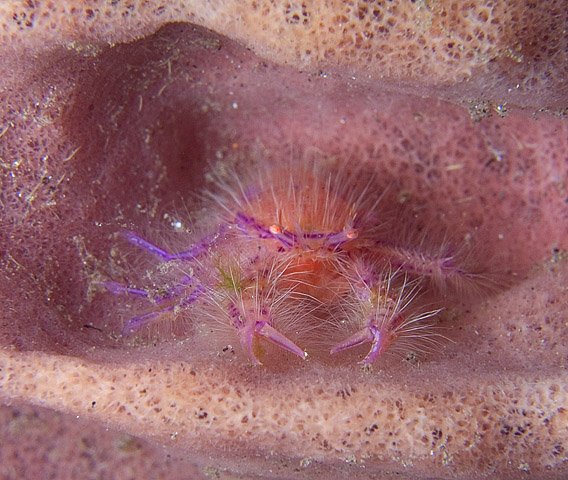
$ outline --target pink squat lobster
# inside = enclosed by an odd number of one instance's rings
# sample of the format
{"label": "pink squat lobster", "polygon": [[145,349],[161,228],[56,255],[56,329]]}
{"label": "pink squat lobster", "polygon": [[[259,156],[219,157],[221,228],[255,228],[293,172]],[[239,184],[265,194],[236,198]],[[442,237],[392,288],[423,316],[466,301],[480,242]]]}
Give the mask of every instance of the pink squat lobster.
{"label": "pink squat lobster", "polygon": [[333,354],[370,342],[370,350],[359,363],[371,364],[398,338],[401,346],[408,347],[409,340],[418,340],[425,346],[437,344],[440,336],[425,319],[435,315],[441,310],[420,311],[413,306],[423,287],[439,290],[479,276],[461,268],[446,250],[433,254],[420,247],[409,246],[388,237],[377,210],[382,196],[372,189],[373,177],[361,187],[361,171],[348,172],[344,169],[334,172],[321,165],[316,164],[292,173],[273,168],[240,177],[234,171],[230,181],[216,177],[217,191],[206,194],[214,201],[210,210],[212,218],[221,216],[215,231],[194,243],[185,251],[171,253],[129,231],[124,234],[130,243],[153,255],[164,265],[173,266],[176,273],[169,280],[158,281],[148,288],[137,288],[114,282],[102,282],[109,292],[148,299],[157,309],[126,321],[122,333],[126,336],[165,317],[188,312],[195,319],[209,319],[232,326],[251,364],[261,364],[258,340],[264,339],[305,360],[308,354],[279,329],[293,324],[298,331],[322,328],[326,331],[349,332],[344,339],[330,343],[329,352]]}

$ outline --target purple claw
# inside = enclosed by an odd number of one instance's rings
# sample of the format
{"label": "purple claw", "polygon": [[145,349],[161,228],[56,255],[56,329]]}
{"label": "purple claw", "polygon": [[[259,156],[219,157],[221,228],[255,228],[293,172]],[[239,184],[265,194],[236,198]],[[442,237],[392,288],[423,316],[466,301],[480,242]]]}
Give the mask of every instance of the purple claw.
{"label": "purple claw", "polygon": [[369,364],[375,361],[385,348],[385,343],[383,340],[381,332],[376,326],[370,325],[332,347],[329,354],[334,354],[362,344],[367,342],[371,342],[371,348],[368,354],[362,361],[358,362],[360,364]]}
{"label": "purple claw", "polygon": [[253,342],[255,336],[264,338],[274,344],[304,359],[308,358],[306,353],[289,339],[274,328],[266,320],[255,320],[253,316],[249,317],[243,317],[235,304],[230,304],[229,308],[229,312],[232,318],[232,323],[236,330],[242,347],[253,365],[263,365],[254,353]]}
{"label": "purple claw", "polygon": [[256,334],[265,338],[272,343],[298,356],[303,359],[307,359],[307,353],[305,352],[290,340],[267,323],[263,321],[257,321],[255,327],[255,332]]}
{"label": "purple claw", "polygon": [[262,363],[256,356],[254,352],[253,346],[254,332],[252,326],[246,326],[236,331],[239,338],[241,345],[243,349],[247,355],[252,365],[262,365]]}

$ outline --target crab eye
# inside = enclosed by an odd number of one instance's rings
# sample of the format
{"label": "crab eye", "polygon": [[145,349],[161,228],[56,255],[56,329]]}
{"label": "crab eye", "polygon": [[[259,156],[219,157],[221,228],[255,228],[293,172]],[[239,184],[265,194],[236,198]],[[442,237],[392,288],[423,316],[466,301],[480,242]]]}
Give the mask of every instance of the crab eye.
{"label": "crab eye", "polygon": [[282,226],[281,226],[277,224],[271,224],[269,228],[270,233],[275,234],[281,234],[283,230]]}
{"label": "crab eye", "polygon": [[358,237],[358,233],[356,229],[352,228],[349,229],[345,231],[345,235],[347,239],[352,240],[356,239]]}

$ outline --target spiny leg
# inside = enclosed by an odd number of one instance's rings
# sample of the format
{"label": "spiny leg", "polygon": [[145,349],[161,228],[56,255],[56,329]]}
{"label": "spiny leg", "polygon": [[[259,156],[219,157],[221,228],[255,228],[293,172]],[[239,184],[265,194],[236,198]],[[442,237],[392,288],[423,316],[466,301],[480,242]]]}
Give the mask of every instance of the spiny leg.
{"label": "spiny leg", "polygon": [[[191,274],[185,274],[181,279],[177,280],[175,286],[171,288],[165,288],[158,294],[153,294],[151,289],[141,289],[116,282],[108,281],[98,282],[110,292],[117,295],[127,295],[149,299],[156,305],[171,304],[158,311],[152,312],[129,319],[125,324],[122,332],[124,336],[128,336],[137,330],[156,321],[165,314],[172,311],[176,308],[184,308],[193,303],[205,290],[201,284],[196,285],[196,278]],[[171,254],[144,239],[134,232],[130,231],[122,233],[130,243],[151,253],[165,262],[180,260],[184,261],[195,260],[197,256],[204,252],[216,239],[222,230],[221,227],[218,232],[207,237],[187,251]],[[193,285],[193,292],[177,301],[174,300],[179,298]]]}
{"label": "spiny leg", "polygon": [[150,299],[154,303],[158,305],[171,300],[186,291],[189,286],[195,285],[197,279],[192,275],[186,275],[176,283],[175,287],[168,289],[162,289],[162,293],[154,295],[151,295],[151,289],[143,289],[126,285],[118,282],[106,281],[96,282],[100,285],[107,289],[111,293],[118,295],[128,295]]}
{"label": "spiny leg", "polygon": [[456,254],[451,252],[447,244],[440,247],[439,252],[432,252],[417,246],[407,246],[386,242],[378,242],[373,251],[383,257],[388,264],[421,280],[428,280],[438,292],[444,293],[449,289],[458,292],[468,286],[472,287],[476,284],[482,282],[485,277],[482,273],[469,271],[462,267],[456,260]]}
{"label": "spiny leg", "polygon": [[107,289],[111,293],[115,295],[130,295],[139,297],[148,298],[148,293],[146,290],[128,286],[124,284],[116,282],[108,281],[97,282],[97,283]]}
{"label": "spiny leg", "polygon": [[220,226],[218,230],[213,234],[207,236],[202,240],[194,245],[189,249],[185,251],[173,253],[170,253],[145,239],[133,231],[127,231],[123,233],[124,236],[128,242],[156,256],[164,261],[181,260],[192,260],[204,253],[213,245],[220,235],[224,233],[226,229],[226,226]]}
{"label": "spiny leg", "polygon": [[[167,306],[158,311],[152,312],[139,316],[131,318],[125,323],[122,332],[123,336],[127,336],[143,327],[151,324],[165,314],[172,311],[177,308],[185,308],[192,304],[205,292],[205,288],[201,284],[197,284],[191,293],[175,303]],[[110,292],[117,295],[129,295],[137,297],[149,299],[157,305],[163,304],[169,301],[170,303],[191,285],[195,281],[194,277],[187,276],[176,288],[166,292],[162,295],[157,295],[151,296],[147,290],[132,287],[116,282],[98,282]]]}
{"label": "spiny leg", "polygon": [[174,310],[174,306],[170,306],[158,311],[154,312],[150,312],[146,314],[139,316],[131,318],[127,321],[123,327],[122,332],[123,337],[128,337],[141,328],[151,324],[157,320],[163,315]]}
{"label": "spiny leg", "polygon": [[193,291],[179,302],[175,304],[167,306],[158,311],[152,312],[136,317],[129,319],[125,324],[122,331],[123,336],[128,336],[143,327],[151,324],[156,321],[165,314],[169,312],[174,312],[177,310],[186,308],[195,302],[206,290],[199,284]]}

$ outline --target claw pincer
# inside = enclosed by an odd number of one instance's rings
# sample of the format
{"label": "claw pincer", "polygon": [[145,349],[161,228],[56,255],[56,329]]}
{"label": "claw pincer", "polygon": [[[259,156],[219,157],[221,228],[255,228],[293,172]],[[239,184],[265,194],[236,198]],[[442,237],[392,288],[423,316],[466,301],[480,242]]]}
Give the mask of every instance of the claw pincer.
{"label": "claw pincer", "polygon": [[255,352],[254,343],[255,338],[264,338],[270,342],[298,356],[304,360],[308,355],[283,334],[277,331],[272,325],[272,317],[264,307],[258,312],[253,311],[243,312],[233,302],[229,306],[229,314],[231,319],[231,323],[236,330],[241,345],[248,357],[250,362],[254,365],[261,365],[262,363]]}

